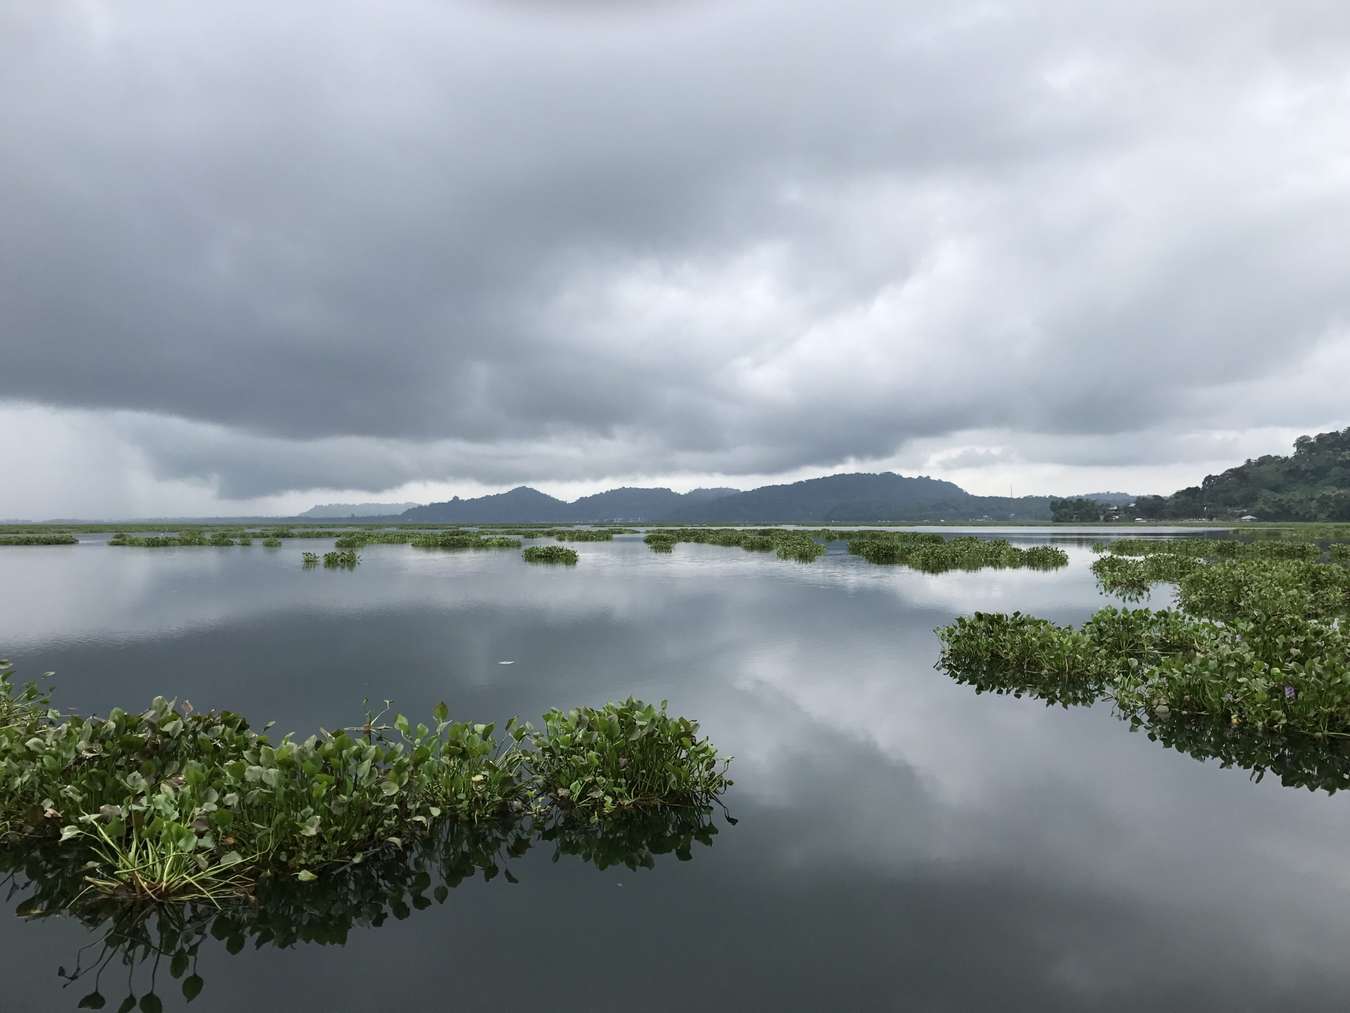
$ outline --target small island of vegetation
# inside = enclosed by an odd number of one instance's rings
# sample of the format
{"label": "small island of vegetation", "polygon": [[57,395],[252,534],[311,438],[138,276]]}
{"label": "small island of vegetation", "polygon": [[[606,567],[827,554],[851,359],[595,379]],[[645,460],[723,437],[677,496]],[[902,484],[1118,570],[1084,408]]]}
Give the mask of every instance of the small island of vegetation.
{"label": "small island of vegetation", "polygon": [[0,661],[0,842],[56,851],[83,870],[86,887],[72,903],[103,896],[129,900],[217,900],[252,893],[262,881],[288,878],[303,883],[404,848],[455,823],[471,826],[507,818],[555,828],[562,822],[597,825],[635,814],[707,807],[729,787],[728,764],[692,721],[638,700],[545,713],[540,728],[510,719],[499,739],[492,724],[451,721],[444,703],[436,707],[431,723],[414,724],[400,714],[387,720],[388,707],[349,729],[273,741],[232,712],[199,713],[159,697],[142,713],[114,709],[104,717],[60,713],[34,684],[15,688],[9,663]]}
{"label": "small island of vegetation", "polygon": [[521,554],[523,559],[528,562],[537,563],[575,565],[578,561],[578,553],[574,550],[563,546],[553,545],[546,546],[532,546],[524,548]]}
{"label": "small island of vegetation", "polygon": [[[1156,581],[1176,582],[1175,608],[1156,610],[1107,607],[1077,629],[1019,613],[975,613],[937,630],[943,649],[938,665],[956,679],[982,689],[1032,695],[1064,705],[1106,698],[1135,726],[1166,729],[1166,738],[1188,743],[1205,742],[1221,756],[1223,739],[1243,736],[1242,753],[1263,756],[1297,752],[1320,770],[1330,761],[1325,753],[1307,745],[1350,741],[1350,645],[1344,624],[1350,613],[1350,569],[1341,562],[1321,562],[1322,548],[1304,543],[1187,539],[1121,541],[1108,546],[1093,568],[1105,592],[1129,596],[1143,593]],[[1350,785],[1350,766],[1340,757],[1337,786]],[[1308,783],[1325,788],[1326,777],[1308,778]]]}
{"label": "small island of vegetation", "polygon": [[78,539],[72,534],[68,532],[35,532],[33,533],[0,533],[0,546],[35,546],[68,545],[78,544]]}

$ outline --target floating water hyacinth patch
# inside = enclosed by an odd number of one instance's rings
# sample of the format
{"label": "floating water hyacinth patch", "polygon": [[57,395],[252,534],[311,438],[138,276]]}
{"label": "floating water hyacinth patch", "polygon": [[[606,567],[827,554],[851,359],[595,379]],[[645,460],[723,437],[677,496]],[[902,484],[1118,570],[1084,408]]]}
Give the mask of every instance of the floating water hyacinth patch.
{"label": "floating water hyacinth patch", "polygon": [[115,708],[105,716],[65,715],[51,708],[49,697],[34,687],[14,688],[9,663],[0,663],[0,839],[69,856],[84,877],[86,891],[114,898],[213,900],[254,889],[260,878],[310,880],[427,838],[449,823],[487,826],[507,817],[553,825],[572,818],[591,824],[626,812],[697,808],[712,803],[728,787],[727,760],[698,732],[696,723],[635,699],[593,708],[548,711],[539,730],[509,719],[499,737],[493,724],[451,721],[444,703],[436,707],[429,722],[415,724],[385,707],[351,728],[276,741],[251,729],[241,716],[227,712],[199,713],[160,697],[139,714]]}
{"label": "floating water hyacinth patch", "polygon": [[552,710],[545,714],[542,729],[529,735],[534,751],[530,761],[542,791],[563,808],[595,821],[616,811],[707,804],[732,784],[725,774],[730,761],[720,755],[706,738],[699,738],[697,722],[668,715],[664,700],[656,707],[631,698],[620,704],[608,704],[602,708],[580,708],[567,712]]}
{"label": "floating water hyacinth patch", "polygon": [[676,543],[676,538],[673,533],[663,532],[651,532],[644,537],[644,541],[653,552],[668,553],[672,552]]}
{"label": "floating water hyacinth patch", "polygon": [[1350,644],[1344,623],[1350,612],[1350,574],[1338,565],[1279,558],[1241,558],[1199,564],[1181,578],[1176,594],[1179,610],[1101,610],[1078,631],[1028,616],[975,613],[938,630],[943,649],[939,665],[959,681],[998,691],[1027,692],[1052,700],[1078,702],[1102,695],[1112,700],[1121,713],[1143,721],[1216,720],[1260,734],[1326,737],[1350,736]]}
{"label": "floating water hyacinth patch", "polygon": [[503,535],[487,536],[457,531],[419,534],[409,542],[413,547],[428,549],[512,549],[521,547],[520,539]]}
{"label": "floating water hyacinth patch", "polygon": [[982,539],[968,536],[946,539],[935,533],[867,531],[850,533],[848,544],[849,552],[877,564],[898,564],[931,573],[939,573],[954,569],[1013,568],[1054,569],[1068,565],[1068,556],[1062,549],[1051,546],[1016,547],[1002,539]]}
{"label": "floating water hyacinth patch", "polygon": [[0,534],[0,546],[32,546],[55,545],[71,545],[78,544],[78,540],[74,535],[67,532],[45,532],[41,533],[22,534],[8,533]]}
{"label": "floating water hyacinth patch", "polygon": [[530,546],[522,550],[522,557],[526,562],[572,565],[576,564],[579,558],[576,550],[556,545]]}

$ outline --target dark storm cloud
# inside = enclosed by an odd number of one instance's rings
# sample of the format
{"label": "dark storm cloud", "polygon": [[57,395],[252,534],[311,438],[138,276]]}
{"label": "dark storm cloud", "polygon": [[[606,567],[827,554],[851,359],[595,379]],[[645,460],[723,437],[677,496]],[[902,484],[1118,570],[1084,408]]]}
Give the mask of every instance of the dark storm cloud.
{"label": "dark storm cloud", "polygon": [[[1106,10],[1050,1],[955,8],[875,2],[796,5],[748,3],[645,4],[609,15],[605,4],[390,3],[374,9],[305,1],[286,5],[35,4],[0,12],[0,398],[145,413],[124,428],[164,477],[213,477],[229,497],[322,486],[379,489],[414,479],[462,476],[486,482],[584,478],[630,471],[765,473],[893,454],[905,441],[988,426],[1064,438],[1176,426],[1296,425],[1331,414],[1324,382],[1298,365],[1341,345],[1350,284],[1343,268],[1350,202],[1344,109],[1350,14],[1341,4],[1129,4]],[[1278,373],[1276,386],[1253,394],[1259,419],[1225,399],[1226,389]]]}

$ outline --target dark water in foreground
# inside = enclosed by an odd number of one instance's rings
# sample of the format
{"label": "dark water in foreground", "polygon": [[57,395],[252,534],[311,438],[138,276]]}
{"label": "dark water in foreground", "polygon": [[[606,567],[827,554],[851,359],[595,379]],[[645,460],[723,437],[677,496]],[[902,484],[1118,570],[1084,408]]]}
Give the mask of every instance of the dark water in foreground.
{"label": "dark water in foreground", "polygon": [[[0,550],[0,647],[22,677],[56,669],[59,705],[99,711],[167,693],[306,732],[359,720],[362,698],[394,698],[401,711],[422,717],[442,698],[456,717],[491,720],[636,694],[698,719],[720,749],[736,756],[728,808],[737,820],[685,861],[659,855],[654,869],[603,870],[539,846],[510,865],[518,882],[474,880],[451,891],[445,902],[351,933],[345,946],[247,947],[236,955],[209,939],[197,957],[204,988],[192,1010],[581,1009],[1343,1009],[1350,994],[1350,799],[1288,788],[1173,752],[1131,732],[1104,707],[1063,711],[1033,701],[977,694],[934,671],[934,627],[965,611],[1018,609],[1078,623],[1100,606],[1085,547],[1070,546],[1073,566],[1057,573],[994,571],[929,576],[832,553],[807,566],[733,549],[681,544],[672,556],[655,556],[636,538],[581,546],[576,569],[529,567],[514,552],[434,553],[397,546],[369,546],[356,572],[301,571],[299,542],[281,548],[116,549],[98,545]],[[91,937],[74,920],[15,918],[16,895],[0,914],[1,1010],[70,1010],[89,989],[83,980],[64,990],[57,973]],[[103,977],[110,1010],[125,996],[126,969],[114,966]],[[183,1004],[165,965],[157,978],[166,1010]]]}

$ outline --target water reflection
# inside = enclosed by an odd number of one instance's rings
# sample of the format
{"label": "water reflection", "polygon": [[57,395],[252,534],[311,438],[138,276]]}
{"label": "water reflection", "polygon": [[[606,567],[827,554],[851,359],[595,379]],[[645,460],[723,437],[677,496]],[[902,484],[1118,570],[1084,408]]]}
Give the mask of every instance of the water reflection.
{"label": "water reflection", "polygon": [[91,936],[57,971],[66,988],[78,986],[78,1008],[102,1009],[111,995],[125,993],[119,1009],[163,1009],[163,993],[174,992],[190,1003],[204,990],[206,966],[250,948],[286,949],[302,944],[344,946],[353,931],[378,929],[390,919],[400,921],[450,899],[451,891],[473,878],[519,884],[511,868],[534,847],[550,851],[553,862],[570,855],[603,870],[615,865],[634,870],[655,868],[659,855],[690,862],[696,846],[711,847],[722,823],[736,823],[724,810],[718,819],[711,807],[688,807],[633,814],[601,824],[557,814],[546,823],[514,822],[480,825],[448,824],[404,850],[390,849],[329,872],[309,884],[288,879],[265,881],[254,896],[238,901],[137,904],[89,891],[79,851],[54,845],[0,849],[0,869],[5,871],[10,898],[22,897],[15,911],[23,919],[68,918],[77,920]]}
{"label": "water reflection", "polygon": [[1146,722],[1133,715],[1129,721],[1132,730],[1144,732],[1150,740],[1198,759],[1217,759],[1225,767],[1237,767],[1248,771],[1259,782],[1267,772],[1275,775],[1282,785],[1330,793],[1350,787],[1350,745],[1343,739],[1319,740],[1307,737],[1252,734],[1225,721],[1171,719]]}
{"label": "water reflection", "polygon": [[[1248,771],[1254,781],[1260,781],[1268,772],[1276,775],[1284,786],[1332,792],[1350,787],[1350,743],[1341,738],[1324,738],[1250,730],[1229,721],[1191,716],[1158,717],[1132,713],[1118,716],[1135,732],[1142,732],[1150,740],[1200,760],[1218,759],[1223,767],[1236,767]],[[974,668],[938,664],[954,682],[972,687],[976,692],[1038,699],[1050,706],[1086,706],[1112,699],[1103,684],[1075,674],[1033,677],[1022,671],[996,665]]]}
{"label": "water reflection", "polygon": [[[163,692],[304,731],[353,723],[363,696],[423,714],[442,698],[460,715],[538,714],[557,704],[667,698],[735,759],[729,804],[741,822],[688,864],[667,853],[638,874],[619,861],[603,869],[540,838],[488,883],[477,869],[444,902],[419,911],[404,892],[409,918],[347,928],[344,945],[245,946],[231,959],[213,938],[198,950],[207,987],[191,1009],[387,1009],[397,1001],[497,1009],[513,985],[562,1009],[884,1009],[1337,1008],[1350,985],[1350,874],[1343,860],[1350,796],[1282,789],[1275,765],[1259,785],[1215,750],[1201,762],[1126,731],[1103,703],[1056,709],[963,686],[935,671],[936,627],[972,610],[1023,611],[1077,626],[1102,606],[1087,546],[1071,544],[1065,570],[929,574],[868,564],[838,547],[809,565],[710,546],[683,546],[665,558],[626,539],[583,547],[576,569],[532,572],[512,554],[426,555],[398,546],[369,546],[356,573],[301,573],[298,547],[144,552],[76,546],[59,557],[0,555],[0,643],[22,672],[57,671],[58,702],[87,711],[143,703]],[[73,918],[0,919],[6,1011],[60,1009],[53,972],[89,938]],[[694,968],[701,991],[669,986]]]}

